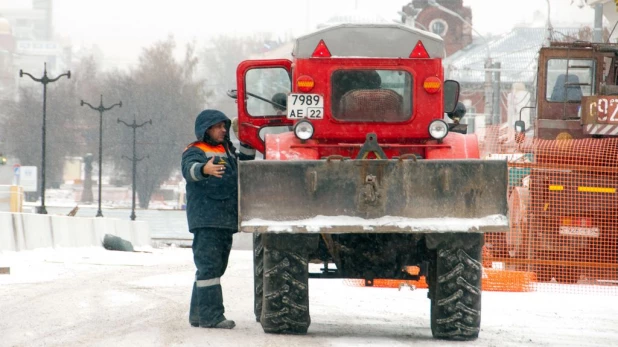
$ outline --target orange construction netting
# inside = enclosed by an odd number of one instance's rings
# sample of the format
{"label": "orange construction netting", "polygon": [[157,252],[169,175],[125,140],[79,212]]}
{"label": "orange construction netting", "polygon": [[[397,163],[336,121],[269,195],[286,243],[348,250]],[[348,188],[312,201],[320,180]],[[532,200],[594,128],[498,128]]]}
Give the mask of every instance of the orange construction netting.
{"label": "orange construction netting", "polygon": [[[484,159],[508,160],[508,197],[510,230],[506,233],[486,233],[483,254],[484,270],[482,284],[483,290],[496,291],[538,291],[586,294],[618,294],[618,138],[598,138],[572,139],[567,133],[559,134],[555,140],[544,140],[527,137],[516,137],[514,129],[504,126],[490,126],[478,132],[481,155]],[[426,288],[426,284],[423,277],[418,281],[385,280],[375,279],[372,286],[398,288],[403,285]],[[364,287],[365,280],[347,279],[345,284]]]}
{"label": "orange construction netting", "polygon": [[486,128],[481,148],[484,158],[507,159],[509,169],[509,182],[508,199],[510,218],[510,232],[503,234],[486,234],[484,263],[493,269],[534,273],[537,282],[536,290],[559,291],[586,293],[618,293],[618,138],[598,138],[573,139],[566,134],[559,134],[556,140],[546,140],[527,138],[515,141],[514,130],[502,127]]}

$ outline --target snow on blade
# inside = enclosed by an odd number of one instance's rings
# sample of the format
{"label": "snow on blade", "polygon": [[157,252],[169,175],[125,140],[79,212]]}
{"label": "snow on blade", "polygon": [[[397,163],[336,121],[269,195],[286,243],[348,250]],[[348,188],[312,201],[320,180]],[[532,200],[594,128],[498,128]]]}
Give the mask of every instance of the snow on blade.
{"label": "snow on blade", "polygon": [[411,218],[392,216],[386,216],[379,218],[369,219],[347,216],[327,216],[319,215],[309,219],[285,221],[277,221],[255,218],[241,223],[241,230],[246,231],[261,228],[260,232],[297,232],[302,229],[308,232],[335,232],[339,229],[352,232],[355,227],[361,232],[385,232],[389,230],[396,232],[468,232],[480,231],[485,228],[508,228],[508,218],[504,215],[495,214],[479,218]]}

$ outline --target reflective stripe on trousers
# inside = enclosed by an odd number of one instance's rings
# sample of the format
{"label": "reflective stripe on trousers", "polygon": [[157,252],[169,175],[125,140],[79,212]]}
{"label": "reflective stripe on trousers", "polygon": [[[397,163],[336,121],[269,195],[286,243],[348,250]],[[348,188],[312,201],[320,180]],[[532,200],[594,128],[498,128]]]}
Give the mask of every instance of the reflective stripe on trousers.
{"label": "reflective stripe on trousers", "polygon": [[215,278],[206,280],[196,280],[196,286],[199,287],[207,287],[216,285],[220,285],[220,277]]}

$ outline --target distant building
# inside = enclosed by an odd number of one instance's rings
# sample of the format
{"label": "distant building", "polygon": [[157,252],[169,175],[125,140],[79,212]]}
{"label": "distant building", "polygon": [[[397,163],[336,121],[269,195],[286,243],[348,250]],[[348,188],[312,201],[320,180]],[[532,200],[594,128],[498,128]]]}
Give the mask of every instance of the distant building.
{"label": "distant building", "polygon": [[23,2],[26,4],[28,3],[32,4],[32,8],[14,8],[8,9],[0,7],[0,15],[6,18],[12,24],[14,35],[21,40],[44,40],[42,41],[52,40],[53,36],[52,15],[53,0],[31,0]]}
{"label": "distant building", "polygon": [[444,38],[446,54],[448,56],[472,43],[472,34],[470,25],[467,23],[472,23],[472,8],[463,6],[463,0],[437,0],[436,3],[460,16],[461,18],[457,17],[429,4],[428,0],[413,0],[410,4],[403,7],[403,12],[413,17],[413,21],[406,21],[407,23],[424,30],[432,32]]}
{"label": "distant building", "polygon": [[[54,38],[52,15],[53,5],[53,0],[31,0],[32,8],[14,8],[8,9],[0,7],[0,22],[8,23],[12,36],[13,46],[12,63],[0,65],[0,75],[12,75],[17,76],[19,69],[29,72],[38,77],[43,71],[43,63],[47,63],[48,74],[54,75],[65,71],[70,68],[71,54],[71,47],[63,44]],[[8,82],[0,81],[0,88],[6,88]],[[16,83],[22,83],[18,77]],[[0,45],[2,45],[2,38],[0,38]]]}

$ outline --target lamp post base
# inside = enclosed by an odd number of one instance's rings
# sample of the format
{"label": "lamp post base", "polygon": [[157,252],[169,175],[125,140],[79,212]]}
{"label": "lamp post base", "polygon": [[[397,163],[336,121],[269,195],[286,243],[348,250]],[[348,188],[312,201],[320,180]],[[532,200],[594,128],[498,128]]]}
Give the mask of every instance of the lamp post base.
{"label": "lamp post base", "polygon": [[47,214],[47,211],[45,206],[38,206],[37,209],[37,214]]}
{"label": "lamp post base", "polygon": [[100,210],[98,210],[96,216],[97,217],[103,217],[102,211]]}

